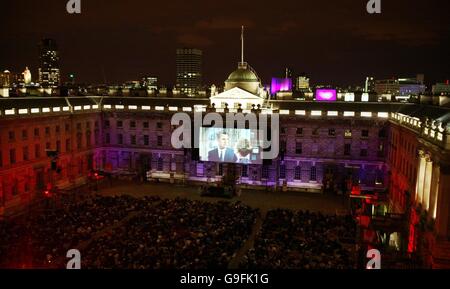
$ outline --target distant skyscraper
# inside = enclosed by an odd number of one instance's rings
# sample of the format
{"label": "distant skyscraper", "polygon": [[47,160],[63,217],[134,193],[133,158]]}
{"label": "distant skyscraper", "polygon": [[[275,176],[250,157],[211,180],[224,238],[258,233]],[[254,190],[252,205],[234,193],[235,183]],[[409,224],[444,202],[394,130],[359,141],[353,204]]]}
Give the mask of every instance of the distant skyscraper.
{"label": "distant skyscraper", "polygon": [[284,77],[287,78],[291,78],[292,80],[293,75],[292,70],[288,67],[286,68],[285,69],[285,73]]}
{"label": "distant skyscraper", "polygon": [[366,77],[364,92],[373,92],[375,89],[375,82],[374,77]]}
{"label": "distant skyscraper", "polygon": [[177,72],[176,87],[180,89],[182,93],[184,93],[190,96],[195,95],[198,89],[202,83],[202,51],[198,49],[188,48],[176,49],[176,70]]}
{"label": "distant skyscraper", "polygon": [[309,81],[311,80],[305,75],[300,75],[302,76],[298,76],[295,80],[295,89],[298,91],[305,91],[309,90],[310,86]]}
{"label": "distant skyscraper", "polygon": [[43,39],[39,45],[40,53],[39,79],[39,81],[42,86],[58,86],[60,83],[59,57],[59,55],[56,43],[53,39]]}

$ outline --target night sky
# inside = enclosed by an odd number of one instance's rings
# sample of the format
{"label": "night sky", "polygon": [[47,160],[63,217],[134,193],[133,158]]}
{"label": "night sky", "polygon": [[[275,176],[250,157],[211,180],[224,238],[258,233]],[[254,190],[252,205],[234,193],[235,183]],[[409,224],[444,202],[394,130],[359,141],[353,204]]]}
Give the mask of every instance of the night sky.
{"label": "night sky", "polygon": [[274,1],[232,0],[225,1],[205,0],[162,1],[144,0],[82,0],[82,15],[71,15],[66,12],[66,0],[1,0],[0,7],[0,69],[20,72],[29,65],[35,80],[37,75],[38,57],[37,44],[42,37],[54,38],[59,45],[63,82],[70,71],[75,73],[77,82],[102,83],[104,78],[111,84],[137,79],[144,75],[156,75],[162,84],[171,85],[175,82],[175,49],[179,47],[196,47],[202,49],[204,54],[204,84],[221,84],[235,68],[240,58],[240,24],[246,25],[246,48],[245,59],[258,73],[264,83],[269,83],[270,77],[282,74],[286,66],[291,67],[294,73],[307,72],[313,84],[321,83],[341,85],[362,84],[366,75],[373,75],[377,78],[390,78],[394,76],[413,76],[417,73],[424,73],[426,82],[442,81],[450,77],[450,0],[382,0],[382,13],[378,15],[366,13],[366,0],[288,0]]}

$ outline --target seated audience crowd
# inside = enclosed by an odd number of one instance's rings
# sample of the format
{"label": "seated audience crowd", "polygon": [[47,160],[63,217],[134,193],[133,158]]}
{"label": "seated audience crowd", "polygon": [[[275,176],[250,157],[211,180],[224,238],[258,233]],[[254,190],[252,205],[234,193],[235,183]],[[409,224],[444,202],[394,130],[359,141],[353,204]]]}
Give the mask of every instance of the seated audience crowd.
{"label": "seated audience crowd", "polygon": [[241,264],[241,268],[257,269],[348,269],[355,268],[355,260],[353,252],[355,247],[356,225],[350,216],[331,216],[305,211],[294,212],[289,210],[277,209],[268,212],[258,236],[256,238],[254,248],[248,252]]}
{"label": "seated audience crowd", "polygon": [[147,197],[140,199],[125,195],[117,197],[103,197],[97,196],[85,202],[49,211],[44,211],[35,217],[26,216],[10,221],[0,221],[0,268],[64,268],[67,261],[66,252],[70,249],[79,249],[81,253],[82,267],[87,268],[207,268],[214,267],[225,268],[233,255],[247,238],[252,228],[258,211],[240,203],[220,202],[215,203],[177,199],[172,200],[155,197]]}

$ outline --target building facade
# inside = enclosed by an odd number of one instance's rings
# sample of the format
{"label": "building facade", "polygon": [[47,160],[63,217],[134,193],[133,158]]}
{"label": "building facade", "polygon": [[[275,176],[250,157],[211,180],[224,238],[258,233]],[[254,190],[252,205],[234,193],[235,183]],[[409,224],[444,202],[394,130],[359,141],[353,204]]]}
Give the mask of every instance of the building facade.
{"label": "building facade", "polygon": [[[261,84],[252,86],[258,79],[253,71],[240,67],[227,78],[228,89],[209,98],[169,97],[162,94],[151,97],[119,97],[109,96],[34,98],[0,98],[0,213],[5,214],[38,198],[47,187],[66,189],[88,182],[90,170],[103,170],[112,174],[131,173],[141,180],[155,180],[176,183],[221,183],[230,172],[237,177],[235,182],[241,187],[249,187],[281,193],[285,191],[297,191],[315,193],[333,193],[348,196],[354,193],[372,195],[387,199],[387,213],[406,215],[406,230],[401,229],[402,239],[410,253],[428,248],[432,260],[441,254],[433,251],[433,240],[446,240],[450,235],[449,195],[450,191],[450,127],[447,121],[450,116],[450,108],[410,103],[392,103],[388,102],[269,100],[256,94]],[[279,118],[279,135],[280,145],[277,157],[258,164],[231,164],[199,161],[198,150],[187,148],[174,149],[170,137],[177,126],[170,122],[176,112],[183,112],[195,120],[195,113],[216,112],[224,117],[224,113],[254,113],[258,116],[278,114]],[[52,158],[47,155],[46,150],[59,152],[56,166],[52,165]],[[424,235],[430,235],[430,229],[434,236],[427,245],[420,243]]]}

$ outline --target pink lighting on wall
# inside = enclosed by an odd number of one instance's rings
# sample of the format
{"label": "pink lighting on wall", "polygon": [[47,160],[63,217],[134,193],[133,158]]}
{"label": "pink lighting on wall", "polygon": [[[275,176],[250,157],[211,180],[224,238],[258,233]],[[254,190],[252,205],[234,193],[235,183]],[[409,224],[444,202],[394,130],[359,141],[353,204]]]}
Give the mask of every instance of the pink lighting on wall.
{"label": "pink lighting on wall", "polygon": [[316,92],[316,100],[319,101],[336,101],[336,90],[332,89],[317,89]]}
{"label": "pink lighting on wall", "polygon": [[271,93],[274,94],[275,94],[280,91],[292,91],[292,79],[288,78],[272,78],[271,87]]}

